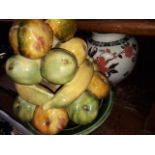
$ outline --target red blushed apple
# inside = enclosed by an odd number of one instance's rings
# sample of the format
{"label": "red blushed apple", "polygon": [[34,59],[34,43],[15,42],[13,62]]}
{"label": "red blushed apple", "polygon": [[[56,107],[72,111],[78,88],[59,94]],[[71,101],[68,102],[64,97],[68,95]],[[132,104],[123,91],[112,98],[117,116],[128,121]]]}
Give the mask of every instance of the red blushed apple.
{"label": "red blushed apple", "polygon": [[34,113],[33,120],[33,124],[37,130],[44,134],[56,134],[63,130],[67,125],[69,121],[69,118],[66,110],[62,108],[50,108],[52,109],[45,110],[40,106],[38,106],[35,111]]}

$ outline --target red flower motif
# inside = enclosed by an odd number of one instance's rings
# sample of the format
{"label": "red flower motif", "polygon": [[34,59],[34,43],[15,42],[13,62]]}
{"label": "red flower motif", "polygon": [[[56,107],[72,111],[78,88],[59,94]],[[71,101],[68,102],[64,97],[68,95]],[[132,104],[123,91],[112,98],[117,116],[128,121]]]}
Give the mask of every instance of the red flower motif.
{"label": "red flower motif", "polygon": [[125,56],[129,58],[133,56],[134,55],[133,48],[132,46],[128,46],[124,48]]}
{"label": "red flower motif", "polygon": [[109,71],[109,67],[108,69],[106,66],[108,62],[108,61],[105,60],[104,57],[100,56],[98,57],[96,57],[98,58],[93,61],[98,65],[99,69],[102,73],[105,73]]}
{"label": "red flower motif", "polygon": [[111,53],[111,50],[108,48],[107,48],[104,50],[108,53]]}

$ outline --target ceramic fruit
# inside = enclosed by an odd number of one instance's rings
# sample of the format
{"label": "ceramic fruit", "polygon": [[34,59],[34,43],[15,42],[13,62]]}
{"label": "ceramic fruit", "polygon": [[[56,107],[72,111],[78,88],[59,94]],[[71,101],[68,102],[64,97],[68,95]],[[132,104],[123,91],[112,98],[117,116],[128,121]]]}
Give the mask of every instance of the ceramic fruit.
{"label": "ceramic fruit", "polygon": [[22,121],[24,122],[31,121],[33,117],[34,111],[36,107],[36,106],[26,101],[22,98],[19,96],[15,99],[13,106],[13,112],[17,118],[18,118]]}
{"label": "ceramic fruit", "polygon": [[67,51],[63,49],[57,48],[58,49],[53,49],[43,58],[42,63],[41,69],[41,73],[44,78],[45,79],[50,82],[57,84],[64,84],[68,82],[72,79],[76,72],[77,68],[77,62],[75,57]]}
{"label": "ceramic fruit", "polygon": [[49,89],[53,92],[55,93],[59,88],[60,90],[60,88],[62,85],[55,84],[48,81],[44,79],[41,81],[41,85]]}
{"label": "ceramic fruit", "polygon": [[53,98],[54,94],[44,87],[43,87],[39,85],[25,85],[17,84],[16,82],[15,87],[17,92],[23,99],[32,104],[37,105],[42,105],[49,101]]}
{"label": "ceramic fruit", "polygon": [[138,45],[136,39],[132,36],[123,34],[107,33],[99,33],[93,32],[91,36],[87,39],[88,48],[88,52],[89,56],[93,57],[94,61],[98,66],[100,71],[101,72],[108,78],[112,85],[116,85],[124,79],[130,74],[134,67],[136,63],[136,61],[138,50]]}
{"label": "ceramic fruit", "polygon": [[40,72],[40,60],[32,60],[27,58],[20,55],[14,55],[7,59],[6,64],[5,66],[7,75],[15,82],[18,83],[31,85],[29,84],[35,84],[39,83],[42,79]]}
{"label": "ceramic fruit", "polygon": [[56,38],[57,38],[61,41],[63,42],[68,40],[72,38],[74,36],[77,29],[77,27],[76,20],[68,19],[49,19],[45,21],[47,22],[45,23],[49,24],[49,25],[53,31]]}
{"label": "ceramic fruit", "polygon": [[88,86],[87,90],[89,91],[99,99],[101,99],[107,97],[107,96],[109,92],[110,86],[108,81],[106,77],[99,72],[94,72],[93,76]]}
{"label": "ceramic fruit", "polygon": [[75,38],[72,38],[69,40],[65,42],[60,44],[59,47],[65,49],[69,51],[76,57],[78,64],[79,65],[81,65],[83,63],[87,56],[87,46],[86,42],[82,39],[77,37],[73,37]]}
{"label": "ceramic fruit", "polygon": [[40,106],[38,107],[37,107],[34,113],[33,120],[33,124],[37,130],[44,134],[56,134],[63,130],[67,125],[69,121],[68,115],[66,111],[67,110],[60,108],[62,109],[52,108],[47,110],[43,110]]}
{"label": "ceramic fruit", "polygon": [[18,35],[18,30],[20,26],[20,24],[22,21],[23,20],[18,20],[14,22],[10,29],[9,34],[9,41],[12,48],[15,54],[19,54],[19,50]]}
{"label": "ceramic fruit", "polygon": [[82,64],[80,65],[75,75],[72,80],[68,83],[64,84],[57,92],[51,100],[47,103],[43,105],[44,109],[47,109],[51,107],[65,107],[70,104],[80,95],[86,90],[92,78],[93,74],[93,67],[92,63],[87,60]]}
{"label": "ceramic fruit", "polygon": [[52,46],[53,40],[53,33],[49,26],[41,20],[36,20],[30,19],[32,20],[21,20],[13,25],[10,30],[9,37],[10,42],[15,52],[15,54],[17,54],[19,53],[24,56],[33,59],[37,59],[43,57],[49,51]]}
{"label": "ceramic fruit", "polygon": [[73,122],[77,124],[84,125],[91,123],[97,116],[99,109],[99,101],[96,97],[89,93],[89,92],[86,91],[80,95],[74,102],[67,107],[67,111],[69,115],[69,117]]}

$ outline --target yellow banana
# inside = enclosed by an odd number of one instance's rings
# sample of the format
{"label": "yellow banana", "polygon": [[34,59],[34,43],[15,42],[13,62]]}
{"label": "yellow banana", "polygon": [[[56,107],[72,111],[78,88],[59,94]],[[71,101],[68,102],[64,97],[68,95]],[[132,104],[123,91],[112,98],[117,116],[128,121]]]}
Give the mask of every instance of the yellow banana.
{"label": "yellow banana", "polygon": [[91,81],[93,74],[94,71],[92,63],[87,60],[85,62],[80,65],[77,71],[77,72],[72,80],[64,85],[55,95],[50,101],[43,105],[44,110],[45,109],[48,109],[52,107],[64,107],[70,104],[82,93],[86,90],[88,86],[90,81]]}
{"label": "yellow banana", "polygon": [[32,104],[38,105],[42,105],[46,103],[53,98],[54,95],[47,89],[39,85],[25,85],[17,84],[16,82],[15,86],[17,93],[18,91],[19,97],[20,95],[23,99]]}

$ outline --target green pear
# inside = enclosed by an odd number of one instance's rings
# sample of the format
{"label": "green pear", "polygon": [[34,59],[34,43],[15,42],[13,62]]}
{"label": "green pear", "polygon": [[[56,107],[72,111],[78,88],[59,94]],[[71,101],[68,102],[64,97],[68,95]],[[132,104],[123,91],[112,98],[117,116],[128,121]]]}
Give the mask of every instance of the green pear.
{"label": "green pear", "polygon": [[42,79],[40,72],[40,59],[35,60],[29,59],[20,55],[16,55],[12,56],[7,60],[5,68],[6,70],[7,75],[11,78],[14,82],[22,84],[26,84],[30,85],[40,83]]}
{"label": "green pear", "polygon": [[13,106],[13,112],[17,118],[18,118],[22,121],[24,122],[29,121],[31,121],[33,117],[33,114],[35,110],[36,106],[28,102],[27,102],[19,96],[15,99]]}
{"label": "green pear", "polygon": [[71,81],[75,74],[77,70],[77,62],[75,57],[68,51],[64,49],[59,48],[55,48],[50,51],[49,52],[43,59],[41,67],[41,74],[46,80],[55,84],[57,84],[61,85],[66,83],[70,81]]}

